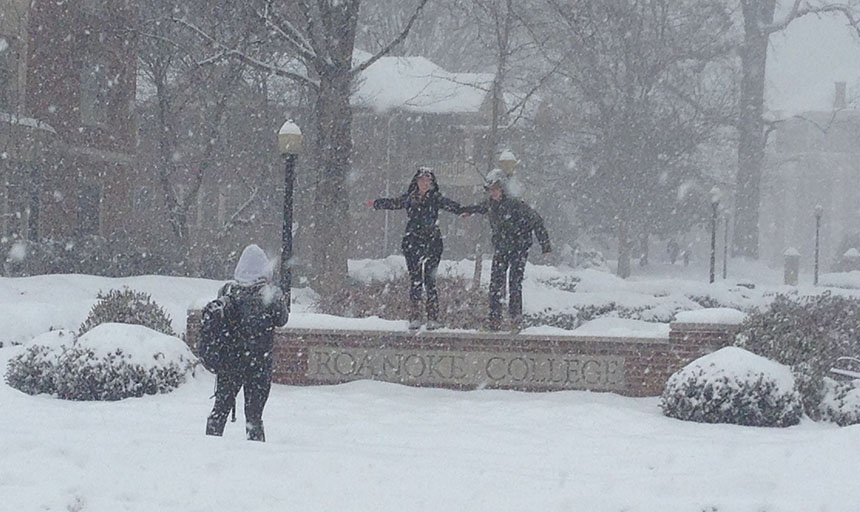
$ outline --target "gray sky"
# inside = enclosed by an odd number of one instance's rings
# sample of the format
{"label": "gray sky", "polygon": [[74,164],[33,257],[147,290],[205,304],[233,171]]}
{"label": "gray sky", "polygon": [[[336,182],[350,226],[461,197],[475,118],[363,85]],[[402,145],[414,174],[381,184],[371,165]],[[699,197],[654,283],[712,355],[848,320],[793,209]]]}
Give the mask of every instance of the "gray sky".
{"label": "gray sky", "polygon": [[843,18],[836,16],[820,17],[809,16],[793,22],[785,32],[772,35],[767,73],[768,85],[766,94],[768,109],[780,110],[787,114],[813,110],[827,110],[832,107],[835,81],[847,82],[849,102],[855,97],[854,106],[860,106],[860,43],[857,36],[852,34]]}

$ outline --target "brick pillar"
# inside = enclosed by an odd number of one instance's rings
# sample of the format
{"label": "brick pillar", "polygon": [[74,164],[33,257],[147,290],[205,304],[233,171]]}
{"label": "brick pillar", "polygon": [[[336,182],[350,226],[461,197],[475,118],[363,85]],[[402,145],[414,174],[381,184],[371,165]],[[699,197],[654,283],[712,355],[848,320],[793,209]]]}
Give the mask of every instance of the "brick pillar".
{"label": "brick pillar", "polygon": [[727,324],[671,322],[670,327],[670,351],[674,359],[670,364],[669,370],[673,373],[698,358],[724,347],[732,345],[739,328],[739,325]]}

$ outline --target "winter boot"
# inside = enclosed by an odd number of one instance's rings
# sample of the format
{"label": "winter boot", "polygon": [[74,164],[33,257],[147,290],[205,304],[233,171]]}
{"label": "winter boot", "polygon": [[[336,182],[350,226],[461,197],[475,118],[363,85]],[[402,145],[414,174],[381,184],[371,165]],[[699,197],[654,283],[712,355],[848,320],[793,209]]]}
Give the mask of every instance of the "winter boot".
{"label": "winter boot", "polygon": [[261,421],[259,424],[248,422],[246,424],[246,436],[248,440],[255,441],[265,442],[265,435],[263,425]]}
{"label": "winter boot", "polygon": [[501,317],[494,315],[490,315],[485,322],[484,326],[484,330],[491,331],[499,331],[501,328]]}
{"label": "winter boot", "polygon": [[208,417],[206,427],[206,435],[215,436],[222,436],[228,418],[227,414],[217,415],[213,413]]}
{"label": "winter boot", "polygon": [[435,319],[432,319],[427,321],[426,328],[428,330],[434,330],[442,328],[444,325],[439,321]]}
{"label": "winter boot", "polygon": [[415,300],[410,300],[408,315],[409,315],[409,330],[418,330],[421,326],[421,322],[420,305],[419,301]]}
{"label": "winter boot", "polygon": [[519,333],[522,329],[523,325],[523,320],[522,316],[515,316],[511,318],[511,332],[515,334]]}

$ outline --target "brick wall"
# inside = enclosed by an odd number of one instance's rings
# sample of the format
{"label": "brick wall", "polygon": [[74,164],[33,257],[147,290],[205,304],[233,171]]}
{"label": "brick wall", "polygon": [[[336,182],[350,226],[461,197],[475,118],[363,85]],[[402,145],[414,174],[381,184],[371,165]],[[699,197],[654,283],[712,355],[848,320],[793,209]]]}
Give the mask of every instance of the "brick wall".
{"label": "brick wall", "polygon": [[[372,379],[417,386],[443,387],[454,389],[509,389],[525,391],[547,391],[569,389],[610,391],[629,396],[655,396],[660,394],[669,376],[696,358],[732,343],[737,327],[718,324],[671,323],[669,338],[639,338],[572,336],[512,335],[508,333],[453,332],[359,331],[314,329],[280,329],[276,331],[274,381],[281,384],[298,385],[336,384],[359,379]],[[186,339],[194,350],[199,332],[199,312],[189,312]]]}

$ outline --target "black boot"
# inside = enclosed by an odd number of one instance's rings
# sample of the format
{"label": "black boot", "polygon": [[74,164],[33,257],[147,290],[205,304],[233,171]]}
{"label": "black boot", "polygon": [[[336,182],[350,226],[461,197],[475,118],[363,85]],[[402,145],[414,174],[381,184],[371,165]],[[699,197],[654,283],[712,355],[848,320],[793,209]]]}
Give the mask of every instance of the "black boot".
{"label": "black boot", "polygon": [[265,435],[263,426],[262,422],[255,424],[248,422],[246,425],[246,435],[248,440],[254,441],[265,442]]}
{"label": "black boot", "polygon": [[417,300],[410,300],[409,309],[408,316],[409,314],[409,330],[418,330],[421,326],[420,302]]}
{"label": "black boot", "polygon": [[213,413],[208,417],[206,427],[206,435],[217,436],[222,436],[227,420],[227,415],[217,415]]}

